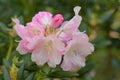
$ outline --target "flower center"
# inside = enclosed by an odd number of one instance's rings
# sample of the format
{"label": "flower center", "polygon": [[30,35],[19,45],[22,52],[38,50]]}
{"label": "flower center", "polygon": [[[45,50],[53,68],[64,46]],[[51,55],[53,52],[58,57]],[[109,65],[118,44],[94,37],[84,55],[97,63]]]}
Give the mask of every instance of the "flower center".
{"label": "flower center", "polygon": [[35,27],[36,28],[32,27],[34,28],[31,28],[27,30],[29,35],[32,37],[37,36],[39,36],[41,32],[40,31],[39,29]]}
{"label": "flower center", "polygon": [[34,30],[33,34],[36,36],[40,35],[40,31],[38,30]]}
{"label": "flower center", "polygon": [[47,36],[51,34],[55,34],[56,33],[56,29],[54,28],[46,28],[45,32],[45,36]]}

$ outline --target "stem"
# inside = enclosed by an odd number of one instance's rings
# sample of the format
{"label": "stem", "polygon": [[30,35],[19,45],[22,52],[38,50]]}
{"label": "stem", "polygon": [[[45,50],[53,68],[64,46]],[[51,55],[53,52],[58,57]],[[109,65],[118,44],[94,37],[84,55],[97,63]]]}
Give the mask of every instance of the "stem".
{"label": "stem", "polygon": [[13,38],[10,38],[10,44],[8,50],[6,57],[7,61],[8,60],[12,50],[13,46]]}

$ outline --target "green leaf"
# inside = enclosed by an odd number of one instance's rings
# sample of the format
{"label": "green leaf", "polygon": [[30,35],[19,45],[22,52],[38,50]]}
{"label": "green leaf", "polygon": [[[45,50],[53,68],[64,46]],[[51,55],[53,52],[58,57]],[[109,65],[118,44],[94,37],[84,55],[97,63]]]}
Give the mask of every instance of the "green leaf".
{"label": "green leaf", "polygon": [[3,79],[3,73],[4,72],[0,71],[0,79]]}
{"label": "green leaf", "polygon": [[68,72],[60,70],[59,71],[55,71],[48,74],[49,77],[56,78],[65,78],[76,77],[80,75],[74,72]]}
{"label": "green leaf", "polygon": [[22,80],[23,79],[22,75],[23,77],[24,68],[24,64],[22,64],[17,74],[17,80]]}
{"label": "green leaf", "polygon": [[31,73],[25,80],[33,80],[34,74],[35,73]]}
{"label": "green leaf", "polygon": [[103,23],[107,21],[108,19],[109,21],[109,19],[113,14],[113,12],[115,11],[111,10],[106,12],[100,16],[99,23]]}
{"label": "green leaf", "polygon": [[3,38],[9,38],[7,37],[9,36],[4,33],[0,33],[0,37]]}
{"label": "green leaf", "polygon": [[5,43],[1,43],[0,46],[1,47],[5,46]]}
{"label": "green leaf", "polygon": [[10,69],[11,66],[9,62],[5,59],[3,59],[3,62],[6,68],[9,69]]}
{"label": "green leaf", "polygon": [[7,32],[6,25],[4,23],[0,22],[0,30],[3,30],[1,31],[6,33]]}
{"label": "green leaf", "polygon": [[93,70],[93,65],[94,64],[90,63],[88,64],[77,73],[79,73],[79,77],[82,77],[83,76],[90,71],[91,71],[92,68]]}
{"label": "green leaf", "polygon": [[4,80],[10,80],[10,77],[8,71],[6,67],[4,67]]}

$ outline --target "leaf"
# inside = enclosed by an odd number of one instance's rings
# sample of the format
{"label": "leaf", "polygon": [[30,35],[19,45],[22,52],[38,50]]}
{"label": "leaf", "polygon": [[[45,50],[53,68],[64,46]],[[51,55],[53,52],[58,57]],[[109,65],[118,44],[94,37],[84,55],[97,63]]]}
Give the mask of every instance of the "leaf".
{"label": "leaf", "polygon": [[9,69],[10,69],[11,66],[9,62],[5,59],[3,59],[3,62],[6,68]]}
{"label": "leaf", "polygon": [[8,71],[6,67],[4,67],[4,80],[10,80],[10,77]]}
{"label": "leaf", "polygon": [[4,80],[3,79],[3,73],[4,72],[0,71],[0,79]]}
{"label": "leaf", "polygon": [[103,23],[107,21],[108,19],[109,21],[109,18],[113,15],[114,11],[112,10],[106,12],[100,16],[99,23]]}
{"label": "leaf", "polygon": [[77,73],[79,73],[79,77],[81,77],[85,75],[87,73],[92,69],[93,69],[93,65],[94,64],[90,63],[88,64]]}
{"label": "leaf", "polygon": [[1,31],[6,33],[7,32],[6,25],[4,23],[0,22],[0,30],[3,30]]}
{"label": "leaf", "polygon": [[33,80],[34,74],[35,73],[31,73],[25,80]]}
{"label": "leaf", "polygon": [[1,43],[0,46],[1,47],[5,46],[5,43]]}
{"label": "leaf", "polygon": [[22,80],[24,78],[22,78],[24,70],[24,64],[22,64],[17,74],[17,80]]}
{"label": "leaf", "polygon": [[70,72],[59,70],[61,71],[55,71],[48,74],[49,77],[56,78],[65,78],[76,77],[80,75],[74,72]]}
{"label": "leaf", "polygon": [[0,33],[0,37],[4,38],[8,38],[8,35],[4,34],[5,33]]}

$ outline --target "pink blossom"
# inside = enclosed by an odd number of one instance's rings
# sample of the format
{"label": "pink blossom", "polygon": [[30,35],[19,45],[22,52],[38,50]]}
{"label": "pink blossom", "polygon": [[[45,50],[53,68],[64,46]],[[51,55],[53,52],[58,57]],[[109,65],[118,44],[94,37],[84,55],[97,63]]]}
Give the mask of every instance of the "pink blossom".
{"label": "pink blossom", "polygon": [[31,58],[34,63],[35,61],[37,65],[44,65],[46,63],[51,67],[55,68],[56,66],[56,65],[60,64],[62,56],[61,52],[60,54],[61,50],[65,49],[64,48],[64,44],[54,35],[49,35],[51,36],[47,36],[47,37],[43,39],[43,41],[39,47],[34,50],[32,54],[32,58]]}
{"label": "pink blossom", "polygon": [[[45,64],[47,64],[51,67],[54,68],[61,63],[61,68],[65,71],[78,71],[80,68],[85,66],[85,58],[94,51],[94,49],[93,45],[89,42],[89,38],[88,37],[85,33],[81,32],[80,32],[78,28],[81,22],[82,18],[79,14],[81,7],[78,6],[74,8],[74,11],[75,15],[71,20],[67,21],[62,22],[64,21],[63,16],[60,14],[56,14],[54,17],[50,12],[46,12],[44,11],[37,14],[32,18],[32,22],[27,23],[26,26],[22,25],[19,20],[15,18],[15,19],[12,20],[16,23],[15,28],[15,30],[22,40],[20,41],[18,45],[17,50],[20,54],[32,53],[31,56],[31,60],[36,63],[36,64],[41,66]],[[63,56],[63,60],[62,62],[62,58]]]}
{"label": "pink blossom", "polygon": [[[22,39],[19,44],[17,48],[18,51],[22,54],[24,54],[28,52],[32,52],[36,45],[39,45],[37,43],[39,39],[40,38],[44,36],[44,29],[41,25],[33,23],[33,22],[28,23],[26,26],[24,26],[20,24],[18,19],[14,19],[12,20],[16,23],[15,27],[15,31],[16,29],[17,33]],[[24,51],[21,50],[22,48],[23,50]]]}
{"label": "pink blossom", "polygon": [[64,71],[78,71],[80,68],[85,66],[85,57],[89,55],[90,53],[94,51],[94,48],[92,44],[88,42],[88,38],[86,34],[81,32],[75,32],[77,33],[73,33],[73,35],[72,40],[68,41],[67,43],[66,52],[63,58],[63,62],[61,66]]}

